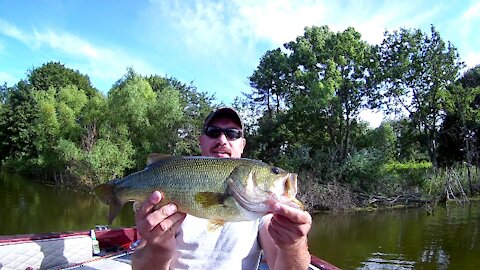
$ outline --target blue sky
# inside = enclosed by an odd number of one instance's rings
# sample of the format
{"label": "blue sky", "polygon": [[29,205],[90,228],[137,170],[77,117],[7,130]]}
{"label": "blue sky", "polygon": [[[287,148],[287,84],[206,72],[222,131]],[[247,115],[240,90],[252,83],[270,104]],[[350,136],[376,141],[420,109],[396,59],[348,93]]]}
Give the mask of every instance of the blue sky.
{"label": "blue sky", "polygon": [[0,83],[6,82],[12,85],[25,78],[27,71],[50,61],[58,61],[89,76],[94,87],[106,93],[125,72],[128,66],[143,75],[154,74],[174,77],[185,83],[192,82],[200,91],[214,94],[219,102],[229,103],[243,92],[250,92],[248,78],[257,66],[260,58],[267,50],[275,49],[303,34],[304,26],[327,25],[334,31],[342,31],[351,26],[362,33],[362,38],[371,44],[381,43],[385,30],[392,31],[401,27],[419,28],[428,33],[431,23],[435,26],[445,41],[450,41],[458,50],[463,61],[470,67],[480,64],[480,36],[476,30],[480,29],[480,1],[403,0],[387,1],[354,0],[350,1],[321,1],[283,0],[271,1],[251,0],[185,1],[163,0],[138,1],[130,0],[39,0],[35,1],[19,0],[0,0]]}

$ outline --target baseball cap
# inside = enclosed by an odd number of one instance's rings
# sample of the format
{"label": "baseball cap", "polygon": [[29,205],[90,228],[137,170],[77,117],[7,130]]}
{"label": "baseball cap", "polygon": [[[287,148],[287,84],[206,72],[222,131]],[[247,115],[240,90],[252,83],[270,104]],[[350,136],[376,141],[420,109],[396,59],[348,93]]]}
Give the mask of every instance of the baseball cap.
{"label": "baseball cap", "polygon": [[205,127],[209,126],[212,121],[219,118],[227,118],[231,120],[241,127],[242,132],[244,130],[244,126],[243,121],[240,115],[235,109],[228,107],[221,107],[211,112],[206,118],[204,122],[203,128],[205,129]]}

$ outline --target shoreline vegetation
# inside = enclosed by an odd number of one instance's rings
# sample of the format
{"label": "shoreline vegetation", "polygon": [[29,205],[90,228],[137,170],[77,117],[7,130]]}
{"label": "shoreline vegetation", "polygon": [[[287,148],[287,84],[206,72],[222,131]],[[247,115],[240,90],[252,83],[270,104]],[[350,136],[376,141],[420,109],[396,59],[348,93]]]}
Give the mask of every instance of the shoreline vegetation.
{"label": "shoreline vegetation", "polygon": [[[302,35],[278,48],[265,52],[249,79],[250,88],[228,106],[235,107],[245,119],[246,157],[261,160],[299,174],[299,197],[311,211],[346,211],[360,207],[393,207],[397,205],[434,205],[439,202],[455,201],[461,202],[477,195],[480,189],[480,65],[467,69],[453,44],[444,41],[433,25],[428,33],[415,29],[399,29],[385,32],[382,44],[369,45],[353,27],[334,33],[327,25],[306,27]],[[26,77],[13,86],[0,85],[0,162],[4,170],[72,189],[89,191],[94,186],[145,168],[147,154],[156,153],[191,156],[199,155],[198,142],[202,122],[213,108],[226,105],[216,103],[215,97],[200,91],[191,83],[185,84],[172,77],[153,75],[139,75],[131,66],[106,94],[95,88],[87,75],[56,62],[49,62],[27,71]],[[358,116],[365,110],[380,111],[387,117],[379,127],[372,127]]]}
{"label": "shoreline vegetation", "polygon": [[[465,168],[458,168],[455,170],[451,170],[438,173],[434,177],[430,174],[428,190],[432,193],[425,193],[426,187],[422,187],[423,191],[417,186],[413,187],[401,194],[396,194],[390,197],[382,195],[370,194],[363,192],[352,192],[350,187],[343,186],[338,183],[319,184],[311,179],[306,179],[305,183],[299,178],[299,193],[297,196],[301,201],[305,203],[306,210],[312,213],[339,212],[345,212],[356,211],[354,212],[385,210],[392,209],[402,209],[416,207],[424,207],[428,214],[432,214],[436,206],[442,204],[448,205],[452,203],[459,205],[468,204],[473,201],[480,201],[478,194],[479,185],[473,188],[477,191],[474,195],[467,195],[465,191],[468,187],[468,181],[465,176],[466,172]],[[55,182],[37,178],[32,181],[80,192],[85,192],[93,194],[93,185],[75,181]]]}

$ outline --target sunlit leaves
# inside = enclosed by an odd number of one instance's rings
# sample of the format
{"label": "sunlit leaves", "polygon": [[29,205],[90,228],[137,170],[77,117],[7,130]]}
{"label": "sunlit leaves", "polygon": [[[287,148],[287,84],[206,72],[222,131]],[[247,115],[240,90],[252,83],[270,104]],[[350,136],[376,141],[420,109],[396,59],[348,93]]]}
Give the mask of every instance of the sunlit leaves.
{"label": "sunlit leaves", "polygon": [[110,117],[109,122],[112,127],[122,125],[127,126],[131,141],[135,149],[135,165],[138,169],[145,165],[145,161],[148,154],[155,152],[171,152],[176,141],[178,123],[183,115],[180,99],[180,94],[178,90],[168,86],[162,89],[158,89],[154,92],[148,80],[137,74],[133,70],[129,70],[123,81],[118,82],[116,87],[108,94],[108,106],[111,118]]}

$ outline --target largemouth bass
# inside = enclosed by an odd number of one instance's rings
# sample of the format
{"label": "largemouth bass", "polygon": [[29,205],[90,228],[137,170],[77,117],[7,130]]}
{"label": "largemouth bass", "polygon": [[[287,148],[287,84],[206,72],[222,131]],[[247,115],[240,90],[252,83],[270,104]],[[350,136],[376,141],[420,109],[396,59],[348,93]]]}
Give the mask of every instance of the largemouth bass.
{"label": "largemouth bass", "polygon": [[187,213],[192,215],[219,223],[237,221],[253,220],[271,212],[271,203],[267,203],[268,200],[274,200],[303,210],[303,204],[295,198],[297,191],[297,175],[256,160],[241,158],[232,159],[222,158],[169,156],[171,157],[149,157],[148,165],[144,170],[133,173],[122,179],[115,179],[105,184],[101,184],[95,187],[95,193],[101,200],[109,206],[108,220],[110,225],[126,201],[135,201],[137,205],[146,200],[151,193],[156,190],[162,191],[163,199],[158,207],[171,203],[175,204],[179,212]]}

